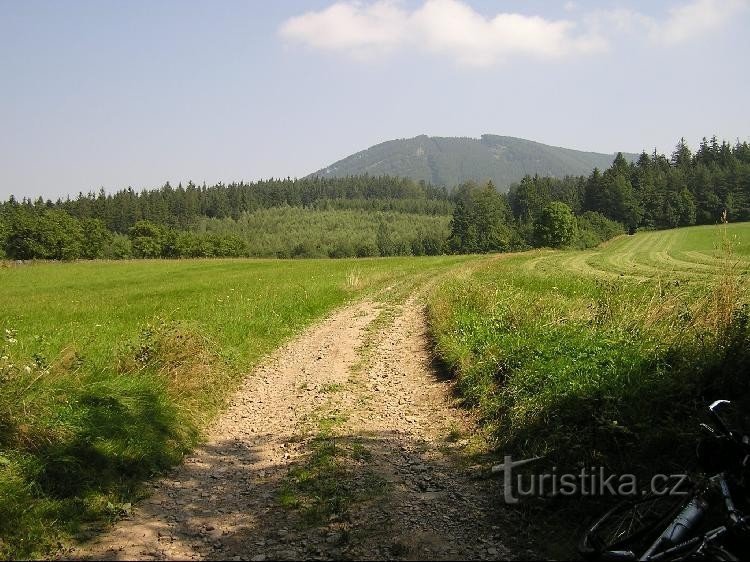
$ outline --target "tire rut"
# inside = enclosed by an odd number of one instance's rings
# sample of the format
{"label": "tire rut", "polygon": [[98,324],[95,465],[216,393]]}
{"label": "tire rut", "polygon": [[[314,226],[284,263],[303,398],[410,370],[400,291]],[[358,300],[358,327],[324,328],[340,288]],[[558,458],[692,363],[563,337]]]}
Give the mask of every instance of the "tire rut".
{"label": "tire rut", "polygon": [[154,481],[152,494],[107,533],[71,552],[71,557],[95,559],[224,559],[247,560],[284,559],[493,559],[514,557],[503,544],[504,526],[494,504],[496,482],[476,480],[461,460],[476,426],[467,413],[451,404],[452,383],[440,378],[432,364],[423,304],[418,293],[401,302],[365,300],[343,308],[275,352],[249,375],[224,412],[211,427],[205,442],[164,478]]}

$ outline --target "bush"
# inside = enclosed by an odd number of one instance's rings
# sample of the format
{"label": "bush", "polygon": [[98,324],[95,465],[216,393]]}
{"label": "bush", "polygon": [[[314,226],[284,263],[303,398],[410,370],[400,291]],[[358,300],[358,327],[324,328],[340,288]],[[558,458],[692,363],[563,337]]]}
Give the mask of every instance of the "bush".
{"label": "bush", "polygon": [[446,240],[436,233],[430,233],[423,236],[421,240],[422,247],[425,255],[431,256],[444,254],[446,251]]}
{"label": "bush", "polygon": [[378,247],[374,243],[370,242],[362,242],[357,246],[356,253],[356,257],[362,258],[367,257],[375,257],[379,255]]}
{"label": "bush", "polygon": [[322,249],[311,241],[306,241],[298,244],[291,250],[291,257],[296,258],[319,258],[328,257]]}
{"label": "bush", "polygon": [[588,211],[577,217],[578,229],[578,236],[575,245],[579,248],[589,248],[594,247],[603,242],[625,233],[625,227],[620,223],[609,219],[597,212],[592,211]]}
{"label": "bush", "polygon": [[131,259],[133,256],[133,250],[131,241],[127,236],[119,234],[114,234],[103,251],[103,257],[116,260],[123,259]]}
{"label": "bush", "polygon": [[339,240],[329,252],[329,257],[334,258],[346,258],[355,256],[356,252],[354,246],[350,241],[344,240]]}
{"label": "bush", "polygon": [[138,221],[134,226],[129,229],[129,236],[131,240],[135,257],[142,258],[156,258],[161,257],[164,249],[165,233],[162,227],[148,221]]}
{"label": "bush", "polygon": [[6,246],[8,237],[10,233],[10,226],[8,221],[6,217],[6,213],[0,211],[0,259],[6,258]]}
{"label": "bush", "polygon": [[21,206],[17,206],[8,211],[6,217],[5,252],[9,258],[24,260],[29,259],[45,259],[72,260],[82,256],[84,244],[84,233],[80,222],[63,211],[37,210]]}
{"label": "bush", "polygon": [[104,223],[98,219],[83,219],[81,222],[82,231],[84,239],[81,257],[88,259],[95,259],[104,257],[106,248],[108,247],[112,239],[113,235],[106,227]]}
{"label": "bush", "polygon": [[210,237],[213,248],[213,255],[219,257],[242,257],[248,255],[248,245],[243,239],[236,235],[228,234],[223,235],[217,235]]}
{"label": "bush", "polygon": [[570,247],[575,240],[577,232],[577,227],[576,218],[569,206],[561,202],[557,201],[549,204],[543,209],[534,230],[535,238],[538,245],[554,248],[559,248]]}

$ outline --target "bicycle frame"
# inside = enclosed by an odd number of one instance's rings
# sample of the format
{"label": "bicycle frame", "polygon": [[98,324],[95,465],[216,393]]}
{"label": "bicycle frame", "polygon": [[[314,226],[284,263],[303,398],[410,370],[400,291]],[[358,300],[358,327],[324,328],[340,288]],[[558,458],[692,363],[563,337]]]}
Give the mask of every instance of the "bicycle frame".
{"label": "bicycle frame", "polygon": [[[709,505],[705,498],[698,494],[690,500],[649,549],[638,559],[633,552],[607,552],[606,560],[626,560],[646,562],[657,562],[664,559],[671,559],[676,556],[692,553],[699,554],[711,546],[719,544],[728,534],[730,530],[727,526],[720,526],[693,538],[686,539],[692,529],[699,524]],[[723,501],[733,526],[746,527],[750,522],[750,518],[745,516],[736,508],[727,479],[727,473],[721,473],[712,477],[709,481],[713,487],[717,488],[721,493]]]}
{"label": "bicycle frame", "polygon": [[[735,503],[733,496],[733,484],[738,472],[746,471],[750,465],[750,435],[733,431],[726,423],[719,411],[730,401],[717,400],[708,407],[714,422],[713,427],[701,424],[711,437],[737,448],[735,453],[720,456],[720,465],[716,469],[720,470],[704,480],[702,485],[695,489],[688,499],[669,515],[672,519],[662,520],[663,530],[644,552],[640,555],[630,550],[598,550],[599,560],[653,562],[683,559],[694,556],[710,558],[718,552],[722,552],[733,560],[734,554],[725,550],[727,541],[748,533],[750,529],[750,516],[745,516]],[[714,511],[712,506],[721,508],[726,516],[725,524],[712,528],[698,530],[709,510]],[[607,520],[608,512],[590,531],[595,534],[600,523]],[[658,532],[659,527],[652,527],[651,531]],[[741,490],[744,483],[738,481]],[[620,542],[618,546],[628,544]]]}

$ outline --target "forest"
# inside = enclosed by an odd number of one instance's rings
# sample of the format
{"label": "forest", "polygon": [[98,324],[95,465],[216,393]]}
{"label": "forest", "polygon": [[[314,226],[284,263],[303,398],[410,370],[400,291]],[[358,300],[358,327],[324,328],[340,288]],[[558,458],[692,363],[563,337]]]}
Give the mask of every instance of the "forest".
{"label": "forest", "polygon": [[481,186],[471,182],[458,186],[435,186],[405,178],[366,175],[340,178],[275,179],[208,186],[189,183],[138,192],[130,188],[113,193],[79,193],[77,198],[50,200],[10,199],[0,204],[0,257],[11,259],[102,259],[208,257],[356,257],[517,251],[534,247],[590,247],[624,232],[716,223],[725,210],[731,222],[750,220],[750,144],[721,142],[715,137],[703,140],[694,154],[682,138],[671,155],[642,153],[635,162],[628,162],[620,153],[607,170],[594,169],[590,175],[560,178],[527,176],[502,194],[490,182]]}

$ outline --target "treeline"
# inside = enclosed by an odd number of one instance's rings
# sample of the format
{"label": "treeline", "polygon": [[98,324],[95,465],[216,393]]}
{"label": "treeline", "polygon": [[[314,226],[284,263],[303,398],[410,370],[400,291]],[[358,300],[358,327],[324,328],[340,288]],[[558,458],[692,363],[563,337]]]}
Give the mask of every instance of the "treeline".
{"label": "treeline", "polygon": [[41,259],[62,260],[89,259],[244,257],[301,258],[332,258],[425,255],[446,254],[450,216],[409,214],[405,213],[332,210],[326,211],[286,206],[243,214],[239,219],[202,218],[191,230],[174,229],[145,220],[136,222],[125,234],[110,232],[100,219],[78,219],[61,210],[15,205],[0,209],[0,257],[20,260]]}
{"label": "treeline", "polygon": [[714,136],[709,142],[705,137],[694,155],[682,138],[669,159],[665,155],[643,153],[635,163],[629,163],[619,154],[610,168],[603,172],[595,169],[588,177],[557,179],[551,178],[527,177],[519,184],[511,187],[508,199],[514,214],[520,222],[533,222],[547,204],[553,201],[560,201],[568,205],[575,214],[591,211],[599,213],[610,219],[622,223],[631,233],[639,228],[659,229],[700,224],[715,224],[725,210],[731,222],[750,221],[750,145],[746,142],[731,145],[725,141],[720,144]]}
{"label": "treeline", "polygon": [[57,209],[40,209],[23,205],[13,205],[0,209],[0,258],[9,258],[21,260],[39,259],[60,260],[87,259],[103,259],[202,257],[237,257],[247,255],[247,244],[237,236],[227,235],[201,234],[171,229],[146,221],[139,221],[124,235],[110,231],[100,219],[85,218],[79,219]]}
{"label": "treeline", "polygon": [[[203,217],[237,219],[245,213],[282,206],[384,210],[430,214],[449,214],[452,210],[447,189],[434,187],[423,182],[415,182],[409,179],[385,176],[373,177],[365,175],[345,178],[274,179],[259,181],[197,186],[191,182],[184,186],[173,187],[168,183],[159,189],[137,192],[130,188],[108,195],[102,190],[98,193],[81,194],[75,199],[59,199],[55,202],[40,198],[34,201],[25,200],[20,203],[35,208],[60,209],[79,219],[99,219],[113,232],[124,234],[138,221],[146,220],[169,228],[187,230]],[[11,197],[10,205],[16,203]]]}
{"label": "treeline", "polygon": [[[449,220],[453,209],[453,202],[447,190],[407,179],[384,176],[365,177],[320,179],[316,178],[276,180],[197,187],[192,183],[174,188],[166,183],[162,188],[138,193],[129,188],[113,194],[81,194],[74,200],[11,200],[0,204],[0,257],[27,259],[226,257],[336,257],[445,254]],[[96,243],[89,240],[88,232],[97,232]]]}
{"label": "treeline", "polygon": [[456,192],[456,205],[451,224],[451,231],[447,245],[452,253],[481,253],[519,251],[535,247],[546,247],[561,248],[568,247],[585,248],[592,247],[624,232],[623,225],[597,212],[587,211],[577,216],[567,204],[558,200],[550,200],[543,205],[534,217],[516,216],[509,202],[509,197],[498,193],[490,181],[483,187],[470,183],[462,185]]}
{"label": "treeline", "polygon": [[353,257],[424,255],[438,255],[448,252],[446,244],[449,233],[450,215],[436,215],[382,211],[368,212],[361,210],[320,210],[285,206],[245,214],[236,220],[230,219],[205,218],[200,220],[196,228],[198,234],[229,235],[238,236],[247,243],[248,255],[256,257],[332,257],[336,258]]}
{"label": "treeline", "polygon": [[136,193],[131,188],[112,194],[80,194],[75,200],[10,200],[0,204],[0,257],[27,259],[226,257],[340,257],[502,252],[542,246],[589,248],[624,232],[715,223],[725,211],[730,221],[750,221],[750,147],[747,142],[731,145],[713,138],[702,142],[694,155],[682,139],[671,156],[644,153],[631,164],[620,153],[606,171],[595,170],[587,177],[526,177],[506,194],[499,193],[491,183],[481,186],[470,182],[453,190],[395,177],[304,178],[202,186],[170,187]]}
{"label": "treeline", "polygon": [[0,258],[69,260],[82,258],[89,259],[104,257],[106,249],[112,242],[114,236],[99,219],[78,219],[61,210],[47,209],[36,209],[27,205],[6,204],[0,208]]}
{"label": "treeline", "polygon": [[453,252],[477,252],[510,251],[540,246],[585,248],[596,245],[625,231],[632,233],[639,229],[658,229],[716,223],[726,210],[729,221],[750,221],[750,145],[746,142],[731,145],[713,138],[709,141],[704,138],[694,155],[682,138],[671,156],[643,153],[636,162],[630,163],[619,153],[609,168],[602,172],[596,168],[589,176],[559,178],[527,176],[519,183],[512,185],[507,196],[498,195],[491,185],[483,188],[472,184],[462,185],[453,195],[455,207],[449,246]]}

